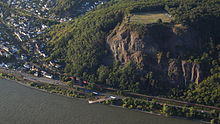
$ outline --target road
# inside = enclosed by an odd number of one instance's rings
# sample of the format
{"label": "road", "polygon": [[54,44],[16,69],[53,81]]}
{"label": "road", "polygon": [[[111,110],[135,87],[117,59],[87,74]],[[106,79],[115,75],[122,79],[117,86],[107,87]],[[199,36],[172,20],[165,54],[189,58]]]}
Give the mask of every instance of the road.
{"label": "road", "polygon": [[0,68],[0,73],[6,73],[14,75],[12,76],[23,78],[24,80],[33,81],[31,82],[45,83],[57,85],[65,85],[62,81],[58,80],[51,79],[43,77],[39,77],[33,76],[33,75],[18,71],[14,70],[11,70]]}
{"label": "road", "polygon": [[[187,102],[173,99],[166,98],[154,96],[152,96],[141,94],[129,92],[124,92],[124,96],[125,95],[136,97],[139,97],[147,99],[153,99],[161,101],[165,101],[175,104],[179,104],[180,106],[180,104],[184,106],[189,106],[202,108],[215,110],[220,111],[220,108],[219,107],[204,105],[200,104],[192,103]],[[111,88],[104,88],[104,89],[112,91],[114,91],[114,92],[118,90]]]}
{"label": "road", "polygon": [[[126,96],[139,97],[149,99],[154,99],[160,101],[164,101],[172,103],[173,104],[168,104],[166,105],[173,106],[173,105],[177,106],[176,107],[186,106],[199,107],[199,108],[215,110],[220,111],[220,108],[218,107],[205,105],[193,103],[191,103],[183,101],[177,100],[166,98],[154,96],[152,96],[141,94],[129,92],[124,92],[125,97]],[[43,77],[36,77],[30,74],[29,74],[14,70],[11,70],[0,68],[0,73],[9,73],[13,75],[18,77],[22,77],[25,80],[29,80],[29,81],[45,83],[57,85],[62,85],[64,86],[67,85],[62,82],[63,81],[51,79]],[[102,86],[99,86],[102,88],[106,90],[112,91],[115,92],[118,90],[116,89],[110,88]],[[81,88],[82,89],[87,90],[86,88],[78,85],[74,85],[73,87]],[[107,97],[111,96],[111,94],[107,93],[102,93],[100,94]],[[122,96],[118,96],[116,97],[120,99],[125,98]],[[178,104],[179,105],[177,105],[174,104]]]}

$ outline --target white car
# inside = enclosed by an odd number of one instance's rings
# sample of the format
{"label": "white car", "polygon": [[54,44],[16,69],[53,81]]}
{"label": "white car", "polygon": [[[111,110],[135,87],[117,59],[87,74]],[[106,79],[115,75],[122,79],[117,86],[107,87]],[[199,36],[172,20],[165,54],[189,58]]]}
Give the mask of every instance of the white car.
{"label": "white car", "polygon": [[110,96],[111,99],[116,99],[116,97],[114,96]]}
{"label": "white car", "polygon": [[100,93],[96,92],[93,92],[93,94],[98,95]]}

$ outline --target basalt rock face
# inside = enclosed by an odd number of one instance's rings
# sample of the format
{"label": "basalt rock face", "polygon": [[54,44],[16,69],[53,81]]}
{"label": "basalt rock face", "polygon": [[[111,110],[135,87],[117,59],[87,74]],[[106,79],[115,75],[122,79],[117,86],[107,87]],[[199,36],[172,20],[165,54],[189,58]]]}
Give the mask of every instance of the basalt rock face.
{"label": "basalt rock face", "polygon": [[126,26],[121,26],[117,28],[108,36],[107,41],[108,45],[109,44],[111,50],[116,61],[121,61],[119,62],[125,63],[130,62],[128,61],[133,60],[139,63],[141,63],[143,60],[141,52],[142,52],[140,49],[144,48],[144,42],[143,40],[137,32],[135,32],[128,30]]}
{"label": "basalt rock face", "polygon": [[190,83],[194,83],[198,84],[200,82],[201,78],[201,72],[202,74],[200,67],[200,65],[192,62],[188,62],[184,60],[171,60],[168,65],[168,79],[170,83],[177,84],[181,83],[182,84],[186,86],[186,85]]}
{"label": "basalt rock face", "polygon": [[107,42],[115,60],[123,64],[131,61],[141,64],[147,67],[146,71],[151,71],[161,76],[157,76],[164,79],[163,80],[172,84],[179,84],[186,85],[190,83],[190,82],[199,83],[200,79],[201,72],[200,65],[193,62],[188,62],[183,58],[186,56],[190,56],[190,52],[194,51],[202,47],[201,42],[199,38],[196,33],[189,29],[185,27],[180,25],[166,26],[161,26],[159,25],[147,27],[145,31],[141,33],[131,28],[126,24],[122,24],[119,26],[117,26],[107,38]]}
{"label": "basalt rock face", "polygon": [[200,65],[199,64],[183,61],[182,62],[182,67],[184,79],[184,82],[187,83],[187,81],[194,82],[197,84],[201,81],[201,72],[202,74],[200,67]]}

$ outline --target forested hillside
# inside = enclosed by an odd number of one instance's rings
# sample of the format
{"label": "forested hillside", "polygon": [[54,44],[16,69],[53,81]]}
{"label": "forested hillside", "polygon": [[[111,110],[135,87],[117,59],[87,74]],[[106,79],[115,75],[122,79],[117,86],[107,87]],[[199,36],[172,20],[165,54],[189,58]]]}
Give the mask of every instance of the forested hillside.
{"label": "forested hillside", "polygon": [[[220,56],[220,1],[218,0],[163,0],[113,0],[99,6],[93,11],[89,12],[73,21],[53,26],[44,37],[52,39],[46,43],[48,44],[48,51],[52,53],[47,61],[59,58],[65,65],[64,71],[70,75],[84,78],[91,82],[109,86],[123,90],[129,90],[146,94],[157,95],[164,95],[203,104],[219,106],[220,98],[219,72]],[[133,16],[145,13],[149,14],[155,11],[167,15],[171,18],[171,22],[163,22],[163,19],[155,19],[155,23],[142,23],[130,21]],[[61,6],[54,11],[61,12],[66,9],[72,9]],[[146,15],[138,17],[150,17]],[[59,5],[65,5],[65,2]],[[75,5],[76,3],[70,3]]]}

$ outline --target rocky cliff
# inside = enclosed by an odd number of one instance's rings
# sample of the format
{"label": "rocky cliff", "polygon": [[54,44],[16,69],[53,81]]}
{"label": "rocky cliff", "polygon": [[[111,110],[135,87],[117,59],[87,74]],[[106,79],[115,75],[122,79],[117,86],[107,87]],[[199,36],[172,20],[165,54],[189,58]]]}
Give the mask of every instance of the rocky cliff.
{"label": "rocky cliff", "polygon": [[144,31],[140,32],[136,29],[132,28],[129,24],[122,24],[117,26],[107,38],[107,42],[115,60],[123,64],[132,61],[145,66],[147,71],[152,71],[157,74],[161,77],[168,82],[172,84],[181,84],[186,85],[191,82],[199,83],[201,79],[201,72],[200,65],[196,63],[192,62],[186,61],[187,57],[190,56],[190,53],[201,47],[201,43],[199,38],[195,32],[181,25],[152,25],[144,27]]}

